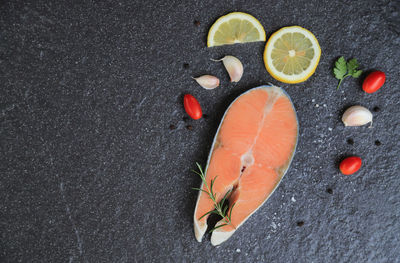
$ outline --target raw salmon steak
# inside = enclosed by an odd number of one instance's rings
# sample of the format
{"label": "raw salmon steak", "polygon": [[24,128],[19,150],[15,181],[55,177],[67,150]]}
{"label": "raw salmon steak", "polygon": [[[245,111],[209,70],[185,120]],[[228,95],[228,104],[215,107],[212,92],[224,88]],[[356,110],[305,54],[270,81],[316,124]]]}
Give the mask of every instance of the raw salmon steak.
{"label": "raw salmon steak", "polygon": [[[212,232],[211,243],[216,246],[227,240],[270,196],[276,188],[289,167],[296,148],[298,135],[298,122],[294,107],[289,97],[281,88],[273,86],[262,86],[247,91],[240,96],[230,105],[225,113],[217,132],[209,155],[205,172],[207,185],[210,185],[212,179],[218,176],[214,181],[213,192],[215,193],[217,202],[221,201],[224,196],[228,191],[232,191],[228,198],[230,207],[235,204],[232,210],[230,224],[217,228]],[[212,200],[206,193],[200,190],[194,214],[194,230],[196,238],[200,243],[207,229],[207,216],[200,218],[214,208]],[[216,226],[224,224],[223,218]],[[207,190],[203,183],[200,189]]]}

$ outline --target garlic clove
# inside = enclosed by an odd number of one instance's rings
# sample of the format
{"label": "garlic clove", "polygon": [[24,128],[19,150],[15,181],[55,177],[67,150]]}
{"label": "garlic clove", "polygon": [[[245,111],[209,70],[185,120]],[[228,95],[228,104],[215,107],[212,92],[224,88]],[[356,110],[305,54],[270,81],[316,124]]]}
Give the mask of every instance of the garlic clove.
{"label": "garlic clove", "polygon": [[361,126],[371,122],[371,126],[372,124],[373,116],[371,112],[366,108],[361,106],[352,106],[345,111],[342,117],[342,120],[345,126]]}
{"label": "garlic clove", "polygon": [[220,81],[217,77],[210,75],[205,75],[195,78],[192,77],[193,79],[197,81],[197,83],[205,89],[209,89],[207,90],[213,89],[219,86],[220,82]]}
{"label": "garlic clove", "polygon": [[232,83],[233,82],[239,82],[243,74],[243,66],[240,60],[237,58],[233,56],[228,55],[219,60],[215,60],[211,59],[214,61],[222,61],[230,77]]}

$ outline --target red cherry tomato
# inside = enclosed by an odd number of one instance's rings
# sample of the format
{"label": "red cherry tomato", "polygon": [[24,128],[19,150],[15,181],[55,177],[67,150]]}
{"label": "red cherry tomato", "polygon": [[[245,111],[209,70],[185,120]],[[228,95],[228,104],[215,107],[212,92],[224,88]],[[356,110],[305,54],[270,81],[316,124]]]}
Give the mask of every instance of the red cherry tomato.
{"label": "red cherry tomato", "polygon": [[339,168],[342,174],[346,175],[350,175],[356,172],[361,168],[362,162],[361,158],[356,156],[351,156],[353,157],[348,157],[346,158],[340,163]]}
{"label": "red cherry tomato", "polygon": [[184,95],[184,106],[185,110],[190,117],[196,120],[201,118],[202,116],[202,110],[200,105],[196,98],[189,94],[185,94],[187,95]]}
{"label": "red cherry tomato", "polygon": [[376,71],[371,73],[365,78],[365,79],[363,83],[362,88],[365,92],[369,93],[373,93],[380,89],[384,83],[385,81],[385,73],[381,71]]}

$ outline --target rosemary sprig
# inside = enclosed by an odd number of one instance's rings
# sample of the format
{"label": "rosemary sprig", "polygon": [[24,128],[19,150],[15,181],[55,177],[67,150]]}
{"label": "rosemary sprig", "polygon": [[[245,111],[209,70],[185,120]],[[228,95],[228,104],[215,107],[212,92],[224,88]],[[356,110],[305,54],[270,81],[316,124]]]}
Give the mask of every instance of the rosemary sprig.
{"label": "rosemary sprig", "polygon": [[207,184],[206,177],[202,168],[200,164],[196,162],[197,168],[198,167],[199,171],[191,170],[195,173],[200,176],[206,188],[206,190],[198,188],[192,188],[195,190],[201,191],[207,194],[212,201],[213,201],[214,209],[206,213],[199,218],[199,220],[210,214],[216,214],[222,217],[224,221],[224,223],[211,229],[210,232],[211,232],[221,227],[232,224],[231,223],[231,217],[233,208],[236,204],[234,203],[229,211],[228,206],[223,207],[223,205],[226,199],[232,191],[232,189],[228,191],[227,192],[219,203],[216,199],[216,194],[213,190],[213,188],[216,178],[217,180],[218,175],[214,177],[211,181],[210,186]]}

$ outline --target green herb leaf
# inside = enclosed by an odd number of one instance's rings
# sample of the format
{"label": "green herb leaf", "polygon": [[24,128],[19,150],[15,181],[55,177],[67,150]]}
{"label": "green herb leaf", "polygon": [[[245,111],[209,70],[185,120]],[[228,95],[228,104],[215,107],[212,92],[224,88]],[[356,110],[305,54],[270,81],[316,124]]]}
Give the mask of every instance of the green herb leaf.
{"label": "green herb leaf", "polygon": [[355,78],[357,78],[362,74],[362,70],[356,70],[359,66],[357,59],[354,58],[349,60],[347,63],[345,59],[342,55],[335,63],[335,67],[333,70],[333,72],[335,76],[339,81],[337,88],[338,90],[342,82],[346,77],[351,76]]}
{"label": "green herb leaf", "polygon": [[357,63],[357,59],[353,58],[354,59],[350,59],[347,63],[347,66],[348,74],[353,75],[355,71],[359,66],[358,61]]}
{"label": "green herb leaf", "polygon": [[237,203],[233,203],[231,207],[230,212],[228,217],[229,221],[231,221],[231,217],[233,208],[236,204]]}
{"label": "green herb leaf", "polygon": [[201,177],[203,180],[202,174],[201,174],[198,172],[194,170],[190,170],[195,173]]}
{"label": "green herb leaf", "polygon": [[225,206],[223,209],[223,214],[226,215],[226,212],[228,208],[228,206]]}
{"label": "green herb leaf", "polygon": [[[210,188],[210,192],[213,193],[213,188],[215,181],[218,176],[215,176],[214,179],[211,180]],[[214,197],[216,196],[214,195],[213,195]]]}
{"label": "green herb leaf", "polygon": [[215,214],[219,214],[214,210],[212,210],[206,213],[202,216],[198,219],[200,220],[206,216],[213,213]]}
{"label": "green herb leaf", "polygon": [[202,168],[200,164],[196,162],[196,164],[201,174],[203,174]]}
{"label": "green herb leaf", "polygon": [[191,188],[194,190],[205,192],[207,194],[209,193],[203,189],[197,188]]}
{"label": "green herb leaf", "polygon": [[227,197],[232,191],[232,189],[228,191],[227,191],[223,198],[222,199],[220,203],[223,204],[225,201]]}
{"label": "green herb leaf", "polygon": [[215,202],[214,207],[218,212],[220,209],[220,208],[219,204],[216,204]]}
{"label": "green herb leaf", "polygon": [[352,75],[352,77],[357,78],[361,75],[363,71],[362,70],[359,70],[355,71]]}
{"label": "green herb leaf", "polygon": [[212,201],[215,209],[212,210],[206,213],[199,218],[199,220],[210,214],[216,214],[222,217],[226,223],[218,226],[212,229],[210,232],[214,231],[216,229],[226,225],[231,224],[231,220],[230,218],[232,213],[233,205],[230,210],[230,214],[228,218],[227,213],[229,211],[228,206],[222,207],[226,199],[232,191],[232,189],[228,191],[227,191],[219,204],[216,200],[216,193],[214,193],[213,188],[213,187],[218,176],[216,176],[211,180],[210,185],[211,186],[208,186],[204,172],[200,165],[201,164],[196,163],[197,166],[200,172],[194,171],[193,172],[200,176],[203,182],[205,190],[200,188],[192,188],[195,190],[201,191],[207,194]]}
{"label": "green herb leaf", "polygon": [[347,71],[347,66],[346,61],[343,56],[336,61],[334,70],[334,74],[337,79],[341,80],[346,75]]}

